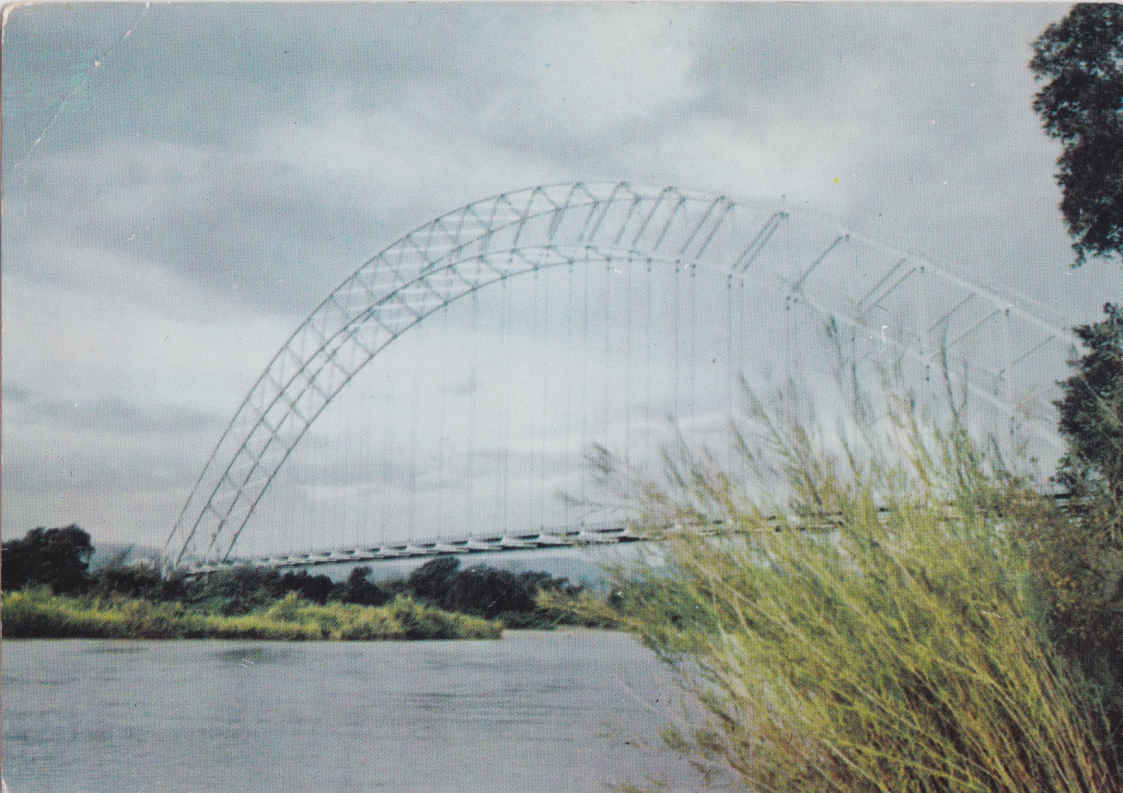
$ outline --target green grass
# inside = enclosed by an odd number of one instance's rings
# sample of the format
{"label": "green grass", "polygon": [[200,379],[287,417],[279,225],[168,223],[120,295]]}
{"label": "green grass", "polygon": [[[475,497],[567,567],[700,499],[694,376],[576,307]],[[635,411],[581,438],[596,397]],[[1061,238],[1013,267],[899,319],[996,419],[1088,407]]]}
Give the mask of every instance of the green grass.
{"label": "green grass", "polygon": [[44,588],[12,592],[3,594],[3,635],[7,638],[123,638],[146,639],[190,638],[238,638],[296,640],[463,639],[495,639],[503,633],[501,624],[471,616],[451,613],[416,602],[404,595],[378,608],[332,602],[322,606],[302,600],[292,593],[272,605],[237,617],[193,611],[178,603],[162,603],[120,598],[83,598],[54,595]]}
{"label": "green grass", "polygon": [[889,445],[866,449],[822,441],[805,425],[763,419],[767,432],[761,448],[744,448],[749,476],[781,475],[784,500],[756,501],[711,456],[683,454],[673,460],[669,486],[648,485],[647,504],[663,526],[671,509],[689,526],[698,515],[722,516],[721,534],[669,533],[658,561],[618,572],[613,607],[592,599],[543,598],[540,606],[617,624],[635,633],[673,668],[700,708],[666,731],[667,743],[704,768],[723,771],[758,793],[1113,793],[1121,791],[1102,689],[1091,684],[1051,639],[1041,576],[1035,575],[1023,528],[1048,501],[994,463],[960,431],[924,430],[907,414],[885,434]]}
{"label": "green grass", "polygon": [[837,500],[847,515],[843,527],[828,536],[811,536],[759,526],[751,544],[700,538],[675,540],[672,576],[649,577],[622,605],[629,625],[671,662],[683,669],[713,719],[677,741],[727,763],[757,791],[979,791],[1115,791],[1097,731],[1098,709],[1076,677],[1053,652],[1038,622],[1016,557],[986,514],[969,508],[950,512],[914,502],[896,503],[888,514],[877,514],[866,497]]}

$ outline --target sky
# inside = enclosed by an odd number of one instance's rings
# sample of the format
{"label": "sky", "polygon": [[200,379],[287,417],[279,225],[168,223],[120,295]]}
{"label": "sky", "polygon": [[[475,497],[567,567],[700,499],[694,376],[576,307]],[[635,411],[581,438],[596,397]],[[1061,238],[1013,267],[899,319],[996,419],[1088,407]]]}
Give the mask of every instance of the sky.
{"label": "sky", "polygon": [[[1044,135],[1030,105],[1036,87],[1027,66],[1033,38],[1067,11],[1066,5],[603,4],[215,4],[42,4],[8,7],[3,32],[3,98],[1,531],[9,538],[36,526],[79,524],[100,541],[160,546],[224,426],[270,357],[322,297],[372,255],[440,213],[488,195],[542,183],[604,180],[679,187],[813,209],[869,237],[931,258],[984,284],[1025,294],[1072,323],[1093,320],[1106,300],[1120,297],[1118,262],[1094,262],[1074,271],[1053,175],[1059,146]],[[258,544],[311,545],[365,539],[395,515],[436,507],[441,522],[470,496],[440,481],[456,477],[440,445],[417,452],[419,411],[441,438],[463,432],[466,412],[506,398],[503,428],[481,422],[471,431],[502,446],[571,470],[579,458],[565,450],[577,424],[572,385],[551,403],[551,365],[578,367],[555,302],[552,323],[525,316],[503,334],[478,328],[466,343],[467,313],[432,324],[361,380],[293,459],[256,517]],[[546,515],[554,484],[529,481],[532,514]],[[538,361],[537,374],[521,378],[513,372]],[[269,532],[284,520],[310,528]]]}

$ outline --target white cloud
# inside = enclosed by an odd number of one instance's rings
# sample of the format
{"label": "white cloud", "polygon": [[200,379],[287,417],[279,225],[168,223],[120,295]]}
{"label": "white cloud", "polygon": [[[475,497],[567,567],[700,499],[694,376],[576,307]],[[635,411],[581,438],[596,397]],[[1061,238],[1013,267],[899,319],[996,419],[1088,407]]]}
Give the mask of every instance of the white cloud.
{"label": "white cloud", "polygon": [[526,74],[511,73],[511,80],[529,79],[530,85],[508,93],[498,91],[499,99],[485,112],[492,117],[529,110],[520,106],[527,96],[534,96],[534,113],[561,127],[564,135],[595,135],[634,119],[645,119],[696,97],[702,88],[692,74],[694,54],[689,47],[688,32],[695,14],[664,6],[602,4],[565,9],[565,13],[533,28],[524,46]]}

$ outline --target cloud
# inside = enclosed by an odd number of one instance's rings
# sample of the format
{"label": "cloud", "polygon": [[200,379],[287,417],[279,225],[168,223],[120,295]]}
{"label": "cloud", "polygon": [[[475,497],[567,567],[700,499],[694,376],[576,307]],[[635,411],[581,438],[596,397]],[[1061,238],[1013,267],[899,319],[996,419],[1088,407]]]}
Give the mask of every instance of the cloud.
{"label": "cloud", "polygon": [[[947,261],[979,280],[1016,286],[1074,316],[1086,316],[1117,290],[1117,272],[1089,267],[1073,274],[1052,180],[1056,147],[1042,135],[1030,108],[1029,40],[1066,11],[1062,6],[872,6],[805,4],[340,4],[103,6],[21,6],[4,30],[3,383],[5,527],[76,521],[137,541],[165,532],[224,423],[266,362],[313,306],[372,254],[442,212],[481,197],[541,182],[600,179],[677,185],[821,210],[870,236]],[[639,404],[640,369],[621,366],[621,350],[577,350],[580,331],[560,321],[573,302],[539,300],[521,292],[512,323],[503,328],[496,300],[482,295],[477,320],[467,320],[467,302],[396,343],[326,412],[281,475],[291,477],[262,504],[262,542],[288,523],[304,521],[313,534],[338,525],[360,537],[367,517],[392,530],[410,503],[444,492],[447,475],[433,472],[432,452],[443,427],[461,453],[474,401],[474,446],[502,452],[524,470],[541,458],[562,469],[581,421],[614,440],[629,434],[625,408]],[[689,389],[666,372],[674,352],[665,327],[643,346],[655,361],[651,421],[656,424]],[[765,317],[754,317],[765,341],[747,344],[752,365],[778,372],[784,364]],[[403,450],[414,412],[419,416],[421,478],[390,453]],[[726,385],[699,374],[700,412],[714,417]],[[583,367],[606,374],[577,411]],[[627,315],[619,303],[607,330],[618,340]],[[484,526],[502,518],[493,504],[471,519]],[[407,497],[402,477],[436,488]],[[319,496],[356,489],[337,509]],[[708,436],[720,422],[699,419],[694,426]],[[700,338],[709,357],[722,345]],[[700,308],[720,318],[720,303]]]}
{"label": "cloud", "polygon": [[[188,407],[174,406],[159,406],[130,402],[117,395],[105,395],[82,401],[63,400],[46,395],[39,395],[15,385],[4,384],[5,405],[16,410],[9,419],[27,427],[47,424],[86,432],[111,434],[196,432],[208,429],[216,434],[224,427],[227,417],[221,414],[205,412]],[[13,389],[17,395],[13,405]]]}
{"label": "cloud", "polygon": [[[289,321],[254,313],[251,308],[224,295],[184,288],[177,278],[135,262],[87,252],[59,252],[67,274],[56,281],[30,279],[18,271],[4,274],[2,318],[5,397],[8,383],[54,399],[84,404],[102,399],[133,404],[150,404],[175,412],[184,408],[209,414],[231,412],[256,375],[291,331]],[[67,253],[74,253],[73,267],[65,267]]]}

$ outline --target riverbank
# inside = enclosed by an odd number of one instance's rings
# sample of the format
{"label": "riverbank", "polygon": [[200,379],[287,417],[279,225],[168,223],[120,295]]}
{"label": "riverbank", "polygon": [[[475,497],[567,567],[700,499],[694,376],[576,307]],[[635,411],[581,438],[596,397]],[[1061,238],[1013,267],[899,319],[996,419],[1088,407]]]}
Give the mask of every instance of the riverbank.
{"label": "riverbank", "polygon": [[75,597],[54,595],[45,589],[30,589],[3,594],[3,634],[5,638],[72,638],[173,639],[202,638],[313,640],[488,639],[500,639],[503,629],[501,622],[443,610],[417,601],[404,594],[379,607],[333,602],[319,605],[290,594],[264,608],[232,616],[192,609],[178,602],[157,602],[119,597]]}

